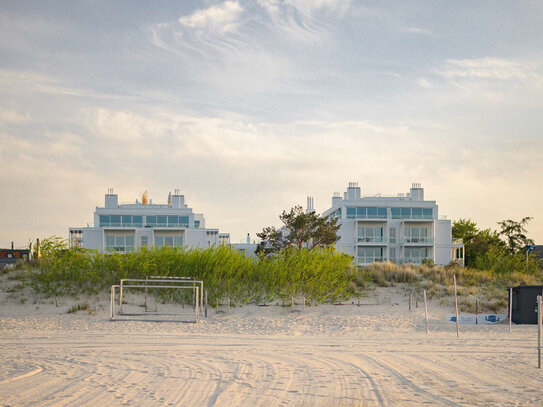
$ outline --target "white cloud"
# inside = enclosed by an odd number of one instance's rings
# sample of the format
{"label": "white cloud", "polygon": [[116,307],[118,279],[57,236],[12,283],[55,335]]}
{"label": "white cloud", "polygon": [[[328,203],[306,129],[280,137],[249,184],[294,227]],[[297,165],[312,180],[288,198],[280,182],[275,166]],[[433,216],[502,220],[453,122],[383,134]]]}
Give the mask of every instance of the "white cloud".
{"label": "white cloud", "polygon": [[183,26],[198,30],[209,30],[221,33],[225,33],[236,29],[238,25],[239,19],[244,10],[238,1],[225,1],[224,3],[204,9],[198,10],[192,14],[185,16],[181,16],[178,20]]}
{"label": "white cloud", "polygon": [[471,79],[500,80],[504,81],[511,80],[524,81],[531,80],[541,81],[542,77],[542,64],[530,62],[524,62],[512,60],[486,57],[478,59],[447,60],[445,68],[437,73],[447,79]]}

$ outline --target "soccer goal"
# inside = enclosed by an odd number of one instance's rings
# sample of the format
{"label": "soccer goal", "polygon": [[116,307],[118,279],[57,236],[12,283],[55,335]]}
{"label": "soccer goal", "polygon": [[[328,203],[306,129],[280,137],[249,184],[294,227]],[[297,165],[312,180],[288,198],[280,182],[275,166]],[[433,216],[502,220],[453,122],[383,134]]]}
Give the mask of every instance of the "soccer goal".
{"label": "soccer goal", "polygon": [[[194,286],[199,283],[200,289],[199,293],[200,305],[201,311],[204,307],[204,284],[202,280],[198,280],[194,277],[188,277],[166,276],[146,276],[146,285],[154,281],[161,280],[166,280],[175,284],[181,283],[182,284],[188,285],[190,284]],[[145,293],[145,308],[149,313],[148,302],[148,291],[146,288]],[[195,291],[193,291],[193,296],[195,295]],[[121,279],[121,286],[123,282]]]}
{"label": "soccer goal", "polygon": [[[160,320],[165,320],[185,322],[198,322],[200,310],[201,286],[195,283],[195,280],[184,280],[172,281],[172,279],[150,279],[122,279],[120,284],[111,286],[110,311],[110,320],[116,320],[123,319],[125,320],[145,316],[145,319],[152,320],[148,316],[158,316]],[[147,298],[148,294],[153,294],[153,296],[160,296],[164,298],[161,311],[157,308],[153,311],[148,310]],[[144,304],[137,304],[144,293],[146,301]],[[132,296],[129,301],[126,294],[131,292]],[[147,308],[142,312],[140,307]],[[158,319],[152,318],[153,321]]]}

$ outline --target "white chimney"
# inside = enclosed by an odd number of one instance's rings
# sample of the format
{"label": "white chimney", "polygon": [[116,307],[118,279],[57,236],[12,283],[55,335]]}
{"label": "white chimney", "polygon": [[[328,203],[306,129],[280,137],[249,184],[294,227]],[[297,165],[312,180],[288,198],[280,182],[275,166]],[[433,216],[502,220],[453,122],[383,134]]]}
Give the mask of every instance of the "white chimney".
{"label": "white chimney", "polygon": [[409,197],[410,195],[411,200],[418,201],[424,201],[424,190],[421,185],[421,183],[412,183],[412,188],[411,186]]}
{"label": "white chimney", "polygon": [[105,196],[105,207],[108,208],[117,208],[118,206],[118,195],[113,193],[113,188],[108,188],[107,194]]}
{"label": "white chimney", "polygon": [[340,192],[334,192],[332,198],[332,206],[334,206],[340,202],[341,202],[342,198]]}
{"label": "white chimney", "polygon": [[346,199],[349,200],[356,200],[361,198],[361,192],[360,187],[359,187],[357,182],[349,182],[346,194]]}

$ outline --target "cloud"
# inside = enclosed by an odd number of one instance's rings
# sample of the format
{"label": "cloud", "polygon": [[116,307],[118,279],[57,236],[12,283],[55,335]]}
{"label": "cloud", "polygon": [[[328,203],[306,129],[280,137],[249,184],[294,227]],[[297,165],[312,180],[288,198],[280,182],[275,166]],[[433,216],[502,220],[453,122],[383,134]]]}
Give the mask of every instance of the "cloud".
{"label": "cloud", "polygon": [[197,30],[209,30],[214,32],[223,33],[235,30],[238,25],[240,17],[244,10],[241,6],[238,1],[225,1],[224,3],[204,9],[200,9],[189,15],[180,17],[178,21],[184,26],[190,28]]}
{"label": "cloud", "polygon": [[536,81],[540,83],[543,76],[542,63],[525,62],[496,58],[486,57],[478,59],[447,60],[445,67],[437,73],[447,79],[477,79],[507,81]]}

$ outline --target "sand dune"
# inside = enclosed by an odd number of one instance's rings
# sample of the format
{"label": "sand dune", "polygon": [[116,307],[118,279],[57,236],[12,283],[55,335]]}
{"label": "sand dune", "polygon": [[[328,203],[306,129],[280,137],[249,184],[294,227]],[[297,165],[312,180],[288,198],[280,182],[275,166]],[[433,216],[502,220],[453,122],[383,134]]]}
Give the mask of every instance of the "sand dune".
{"label": "sand dune", "polygon": [[250,306],[232,309],[230,314],[214,314],[197,324],[165,322],[108,321],[106,302],[100,303],[95,314],[66,314],[67,303],[59,308],[49,304],[23,305],[3,300],[0,321],[2,360],[0,375],[0,405],[5,406],[311,406],[340,406],[501,405],[543,405],[543,372],[536,367],[536,326],[514,326],[511,334],[506,325],[480,326],[462,326],[461,338],[457,339],[454,326],[443,322],[446,310],[431,305],[431,335],[426,335],[422,308],[410,312],[401,293],[380,291],[371,301],[380,305],[308,307],[305,312],[291,313],[288,308]]}

